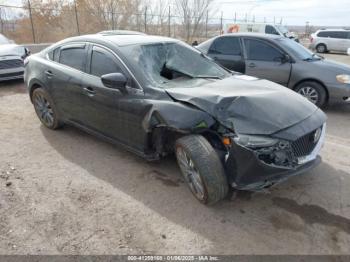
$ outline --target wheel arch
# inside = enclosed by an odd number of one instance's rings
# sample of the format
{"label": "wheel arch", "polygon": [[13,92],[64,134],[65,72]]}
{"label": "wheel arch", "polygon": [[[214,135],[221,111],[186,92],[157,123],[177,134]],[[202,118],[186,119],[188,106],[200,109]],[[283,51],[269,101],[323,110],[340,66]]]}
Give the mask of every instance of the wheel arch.
{"label": "wheel arch", "polygon": [[32,96],[35,89],[40,88],[44,88],[45,90],[45,86],[40,80],[34,79],[29,83],[28,87],[29,85],[29,94],[31,102],[32,102]]}

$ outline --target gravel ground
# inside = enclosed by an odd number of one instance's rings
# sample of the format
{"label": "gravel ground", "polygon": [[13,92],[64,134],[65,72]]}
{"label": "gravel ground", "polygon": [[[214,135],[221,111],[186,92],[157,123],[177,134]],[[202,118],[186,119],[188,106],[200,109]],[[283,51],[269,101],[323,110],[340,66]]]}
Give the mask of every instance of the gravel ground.
{"label": "gravel ground", "polygon": [[[328,132],[325,145],[322,151],[323,163],[312,171],[294,178],[268,191],[254,194],[241,192],[213,207],[205,207],[194,199],[181,178],[173,156],[158,163],[149,163],[119,148],[99,140],[72,127],[66,127],[58,131],[52,131],[44,128],[37,119],[22,82],[0,83],[0,254],[220,254],[350,254],[350,137],[350,102],[332,104],[326,110],[328,117]],[[333,58],[350,64],[350,57],[345,56],[327,55]]]}

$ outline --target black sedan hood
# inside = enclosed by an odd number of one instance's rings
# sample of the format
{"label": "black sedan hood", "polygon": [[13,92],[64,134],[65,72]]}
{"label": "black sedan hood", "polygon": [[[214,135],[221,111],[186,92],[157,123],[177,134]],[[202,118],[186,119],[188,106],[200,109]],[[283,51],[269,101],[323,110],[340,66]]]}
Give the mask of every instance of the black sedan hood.
{"label": "black sedan hood", "polygon": [[262,80],[242,75],[237,75],[221,80],[209,80],[199,81],[197,85],[193,87],[177,88],[169,88],[165,90],[174,100],[188,103],[208,113],[223,125],[234,130],[238,133],[245,134],[254,134],[269,135],[298,123],[309,117],[319,109],[314,105],[298,94],[284,87],[266,80]]}

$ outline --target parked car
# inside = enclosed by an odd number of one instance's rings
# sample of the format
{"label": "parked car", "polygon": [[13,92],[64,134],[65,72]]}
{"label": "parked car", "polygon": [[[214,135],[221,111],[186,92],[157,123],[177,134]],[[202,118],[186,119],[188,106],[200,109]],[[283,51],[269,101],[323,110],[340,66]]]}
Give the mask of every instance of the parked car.
{"label": "parked car", "polygon": [[16,79],[20,79],[23,78],[24,69],[23,62],[25,58],[29,55],[29,50],[24,47],[14,44],[13,41],[9,40],[4,36],[0,34],[0,81]]}
{"label": "parked car", "polygon": [[243,190],[257,190],[271,186],[292,176],[305,172],[320,162],[319,152],[325,136],[325,114],[317,107],[296,93],[269,81],[230,72],[209,59],[191,46],[174,39],[162,37],[135,35],[105,35],[98,34],[72,38],[59,42],[26,60],[25,73],[25,82],[28,88],[30,97],[38,117],[44,126],[54,130],[65,124],[73,125],[113,143],[121,145],[148,160],[157,160],[174,152],[184,178],[195,197],[204,204],[212,204],[224,198],[230,187]]}
{"label": "parked car", "polygon": [[309,47],[310,49],[315,50],[319,53],[325,53],[330,51],[343,52],[347,52],[347,49],[350,48],[350,30],[338,29],[326,29],[322,30],[318,30],[316,33],[312,34],[310,39],[311,43]]}
{"label": "parked car", "polygon": [[199,45],[198,49],[228,69],[252,76],[270,80],[287,87],[297,92],[305,97],[310,101],[320,107],[324,106],[330,99],[338,100],[350,98],[350,67],[324,59],[323,57],[318,56],[294,41],[283,37],[269,35],[248,33],[246,34],[229,34],[213,38]]}
{"label": "parked car", "polygon": [[299,40],[294,33],[289,31],[285,26],[277,24],[261,23],[236,23],[234,24],[225,24],[224,27],[224,33],[245,33],[249,32],[254,33],[260,33],[276,35],[292,39],[296,41],[297,42],[299,42]]}
{"label": "parked car", "polygon": [[145,33],[140,32],[136,31],[126,30],[106,30],[108,31],[103,31],[99,32],[99,34],[103,34],[118,35],[145,35]]}

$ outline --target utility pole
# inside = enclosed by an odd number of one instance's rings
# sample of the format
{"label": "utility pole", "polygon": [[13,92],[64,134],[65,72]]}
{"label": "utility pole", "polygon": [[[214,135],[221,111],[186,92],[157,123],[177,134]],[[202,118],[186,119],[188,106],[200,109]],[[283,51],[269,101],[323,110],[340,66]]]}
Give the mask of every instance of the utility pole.
{"label": "utility pole", "polygon": [[28,0],[28,5],[30,20],[31,24],[32,34],[33,42],[36,43],[35,33],[34,28],[32,14],[31,9],[31,5],[30,0]]}
{"label": "utility pole", "polygon": [[144,32],[147,33],[147,6],[146,6],[144,14]]}
{"label": "utility pole", "polygon": [[220,31],[220,35],[223,31],[223,11],[221,11],[221,26],[220,29],[221,27]]}
{"label": "utility pole", "polygon": [[80,34],[80,30],[79,25],[78,14],[76,0],[74,2],[75,17],[76,21],[77,32],[79,36]]}
{"label": "utility pole", "polygon": [[0,7],[0,24],[1,28],[0,29],[1,31],[0,32],[3,33],[3,25],[2,14],[2,10]]}
{"label": "utility pole", "polygon": [[170,38],[171,34],[171,11],[170,6],[169,4],[168,19],[168,35]]}
{"label": "utility pole", "polygon": [[234,16],[234,23],[236,23],[237,17],[237,13],[235,11]]}
{"label": "utility pole", "polygon": [[205,37],[208,38],[208,26],[209,14],[209,10],[207,10],[206,19],[205,33]]}

